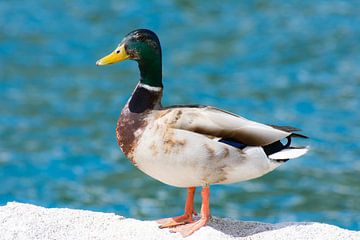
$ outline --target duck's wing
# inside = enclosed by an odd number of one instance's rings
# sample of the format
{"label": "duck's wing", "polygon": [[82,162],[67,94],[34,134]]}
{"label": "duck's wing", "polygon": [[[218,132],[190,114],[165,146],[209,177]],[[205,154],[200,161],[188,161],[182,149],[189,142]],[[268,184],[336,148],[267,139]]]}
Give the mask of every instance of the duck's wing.
{"label": "duck's wing", "polygon": [[288,127],[271,126],[255,122],[229,112],[209,106],[193,105],[185,106],[187,105],[178,105],[162,109],[167,112],[161,117],[165,124],[171,125],[171,127],[185,130],[207,135],[211,136],[239,141],[249,146],[264,146],[280,140],[291,135],[293,131],[298,131],[299,129]]}

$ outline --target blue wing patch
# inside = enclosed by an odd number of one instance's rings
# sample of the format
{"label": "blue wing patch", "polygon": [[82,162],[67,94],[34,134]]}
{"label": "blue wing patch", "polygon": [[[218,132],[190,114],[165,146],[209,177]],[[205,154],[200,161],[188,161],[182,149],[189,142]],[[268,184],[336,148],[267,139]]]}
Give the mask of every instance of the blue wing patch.
{"label": "blue wing patch", "polygon": [[218,141],[220,142],[231,146],[236,148],[243,149],[246,147],[247,147],[247,145],[241,142],[230,139],[223,138],[219,140]]}

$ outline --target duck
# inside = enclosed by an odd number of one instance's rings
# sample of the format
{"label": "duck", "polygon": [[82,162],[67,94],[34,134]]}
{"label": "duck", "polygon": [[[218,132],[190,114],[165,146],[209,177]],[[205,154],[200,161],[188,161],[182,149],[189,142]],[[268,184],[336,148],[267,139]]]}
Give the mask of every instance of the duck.
{"label": "duck", "polygon": [[[163,106],[161,101],[163,93],[162,68],[162,52],[159,38],[153,31],[146,29],[137,29],[127,34],[112,52],[96,62],[98,66],[108,65],[127,60],[137,61],[140,74],[140,78],[135,88],[121,112],[116,127],[116,133],[118,144],[124,154],[137,168],[154,179],[171,186],[187,189],[184,214],[179,216],[166,218],[158,220],[159,228],[170,228],[170,232],[178,232],[184,237],[188,236],[207,224],[211,218],[210,209],[210,186],[217,184],[230,184],[258,178],[272,171],[289,160],[302,156],[308,152],[308,146],[295,146],[290,142],[294,138],[308,138],[299,133],[300,129],[294,127],[263,124],[245,118],[241,116],[212,106],[202,105],[185,105]],[[197,187],[201,188],[201,207],[200,216],[195,221],[194,196]]]}

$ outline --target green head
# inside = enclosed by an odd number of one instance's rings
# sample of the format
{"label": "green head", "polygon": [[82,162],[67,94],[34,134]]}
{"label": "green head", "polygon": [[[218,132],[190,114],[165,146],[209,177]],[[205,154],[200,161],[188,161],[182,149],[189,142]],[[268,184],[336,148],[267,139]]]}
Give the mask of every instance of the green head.
{"label": "green head", "polygon": [[120,42],[118,46],[113,52],[97,61],[96,64],[99,65],[106,65],[111,64],[129,59],[137,61],[139,66],[141,76],[140,81],[141,83],[156,87],[162,87],[162,64],[161,47],[160,42],[158,38],[155,33],[149,30],[145,29],[138,29],[133,31],[126,35],[124,39]]}

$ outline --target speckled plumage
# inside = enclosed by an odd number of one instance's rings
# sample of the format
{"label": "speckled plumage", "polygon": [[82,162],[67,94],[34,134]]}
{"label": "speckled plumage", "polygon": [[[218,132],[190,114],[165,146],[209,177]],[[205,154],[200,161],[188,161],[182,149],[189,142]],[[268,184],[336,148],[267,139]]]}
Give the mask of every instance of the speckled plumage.
{"label": "speckled plumage", "polygon": [[[152,177],[167,184],[180,187],[201,186],[213,184],[229,183],[247,180],[261,176],[281,165],[283,161],[272,160],[267,157],[262,147],[289,136],[291,132],[284,131],[282,127],[276,127],[260,124],[216,108],[207,106],[178,106],[163,108],[161,104],[162,91],[150,91],[138,85],[122,111],[118,121],[117,130],[118,143],[125,155],[141,170]],[[240,149],[218,141],[222,138],[228,138],[243,142],[248,147]],[[136,108],[130,106],[135,104],[141,106]],[[294,128],[286,128],[288,129],[299,130]],[[146,98],[146,103],[142,102]]]}

